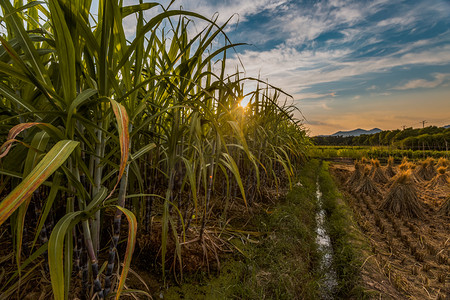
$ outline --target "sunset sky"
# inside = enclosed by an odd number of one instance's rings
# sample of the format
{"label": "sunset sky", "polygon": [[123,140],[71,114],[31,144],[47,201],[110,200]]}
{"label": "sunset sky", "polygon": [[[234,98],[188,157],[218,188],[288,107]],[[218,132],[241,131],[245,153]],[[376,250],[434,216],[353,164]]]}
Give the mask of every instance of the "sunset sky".
{"label": "sunset sky", "polygon": [[237,54],[230,55],[237,65],[236,55],[240,56],[247,76],[258,76],[292,95],[295,105],[299,107],[305,118],[304,123],[311,135],[330,134],[340,130],[349,130],[358,128],[369,129],[376,127],[383,129],[397,129],[403,126],[414,127],[422,126],[421,120],[427,120],[426,125],[450,125],[450,0],[407,0],[341,1],[337,0],[321,1],[259,0],[178,0],[171,7],[175,9],[182,8],[211,17],[218,11],[220,23],[233,16],[226,33],[234,43],[244,42],[250,45],[237,47]]}

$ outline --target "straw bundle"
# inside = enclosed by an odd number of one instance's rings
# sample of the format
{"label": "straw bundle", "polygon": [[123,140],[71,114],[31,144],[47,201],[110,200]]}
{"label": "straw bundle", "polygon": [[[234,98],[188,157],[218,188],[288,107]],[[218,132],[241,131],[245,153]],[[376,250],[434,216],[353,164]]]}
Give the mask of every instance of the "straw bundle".
{"label": "straw bundle", "polygon": [[422,218],[424,215],[422,206],[417,195],[416,189],[411,177],[411,171],[408,170],[399,175],[391,186],[382,203],[380,206],[381,209],[385,209],[395,215],[400,215],[404,216],[408,218],[415,217]]}

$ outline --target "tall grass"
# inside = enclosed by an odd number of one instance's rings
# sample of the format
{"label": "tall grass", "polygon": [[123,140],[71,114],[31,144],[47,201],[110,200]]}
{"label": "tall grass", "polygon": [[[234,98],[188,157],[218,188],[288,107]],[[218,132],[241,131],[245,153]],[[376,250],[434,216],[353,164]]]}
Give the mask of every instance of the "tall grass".
{"label": "tall grass", "polygon": [[[239,197],[247,206],[261,198],[261,186],[278,188],[284,179],[290,182],[296,164],[303,159],[307,140],[301,126],[293,117],[294,107],[279,104],[281,91],[255,79],[240,78],[239,73],[229,75],[225,73],[227,51],[239,45],[230,43],[224,32],[224,26],[195,13],[177,10],[157,9],[158,3],[142,3],[124,7],[121,1],[100,1],[96,18],[91,18],[91,1],[50,0],[44,3],[0,0],[3,13],[1,24],[6,32],[0,38],[0,119],[2,139],[0,173],[2,177],[0,212],[0,226],[11,235],[8,244],[14,252],[15,268],[9,269],[9,279],[2,279],[1,295],[6,298],[20,291],[20,285],[32,280],[36,267],[49,273],[54,299],[67,299],[75,284],[81,285],[80,297],[89,298],[96,293],[101,299],[113,291],[119,299],[127,276],[138,232],[145,232],[158,223],[161,229],[161,264],[164,275],[166,270],[168,240],[174,240],[177,263],[182,271],[182,245],[189,227],[201,243],[204,230],[211,222],[211,205],[214,197],[223,196],[230,201]],[[245,110],[237,105],[243,96],[243,83],[249,80],[258,81],[258,88],[245,96],[251,101]],[[125,253],[116,257],[118,244],[121,238],[123,214],[127,221],[128,233]],[[126,36],[123,19],[133,13],[137,21],[134,37]],[[208,21],[206,27],[196,35],[190,35],[190,18]],[[143,13],[148,10],[158,11],[147,21]]]}

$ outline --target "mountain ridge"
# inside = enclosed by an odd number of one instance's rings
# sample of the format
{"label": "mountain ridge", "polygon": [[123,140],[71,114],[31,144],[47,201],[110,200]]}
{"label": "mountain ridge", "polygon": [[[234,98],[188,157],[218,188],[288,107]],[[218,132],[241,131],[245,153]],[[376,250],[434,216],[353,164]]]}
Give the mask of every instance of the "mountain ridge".
{"label": "mountain ridge", "polygon": [[[331,136],[335,137],[340,136],[344,137],[351,136],[358,136],[366,134],[374,134],[382,131],[384,131],[378,128],[373,128],[369,130],[361,129],[362,128],[357,128],[357,129],[346,131],[339,131],[329,135],[318,135],[318,137],[327,137]],[[450,128],[450,123],[449,125],[441,126],[443,128]]]}
{"label": "mountain ridge", "polygon": [[377,133],[382,131],[381,129],[377,128],[373,128],[369,130],[361,129],[362,128],[358,128],[353,130],[347,131],[339,131],[334,133],[330,135],[321,135],[324,136],[357,136],[365,134],[372,134]]}

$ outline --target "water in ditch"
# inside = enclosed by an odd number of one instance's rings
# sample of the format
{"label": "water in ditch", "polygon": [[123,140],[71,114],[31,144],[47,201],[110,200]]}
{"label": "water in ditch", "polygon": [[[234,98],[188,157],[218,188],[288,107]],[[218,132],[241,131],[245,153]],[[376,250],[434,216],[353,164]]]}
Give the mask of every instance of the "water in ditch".
{"label": "water in ditch", "polygon": [[320,188],[319,181],[317,181],[316,195],[318,203],[319,209],[316,215],[316,221],[317,225],[316,234],[317,232],[316,242],[318,246],[318,250],[322,253],[322,256],[320,264],[320,269],[324,276],[321,281],[320,293],[321,299],[325,300],[334,299],[333,296],[337,286],[337,277],[335,269],[333,267],[333,251],[330,238],[324,226],[325,220],[325,212],[323,208],[322,195]]}

